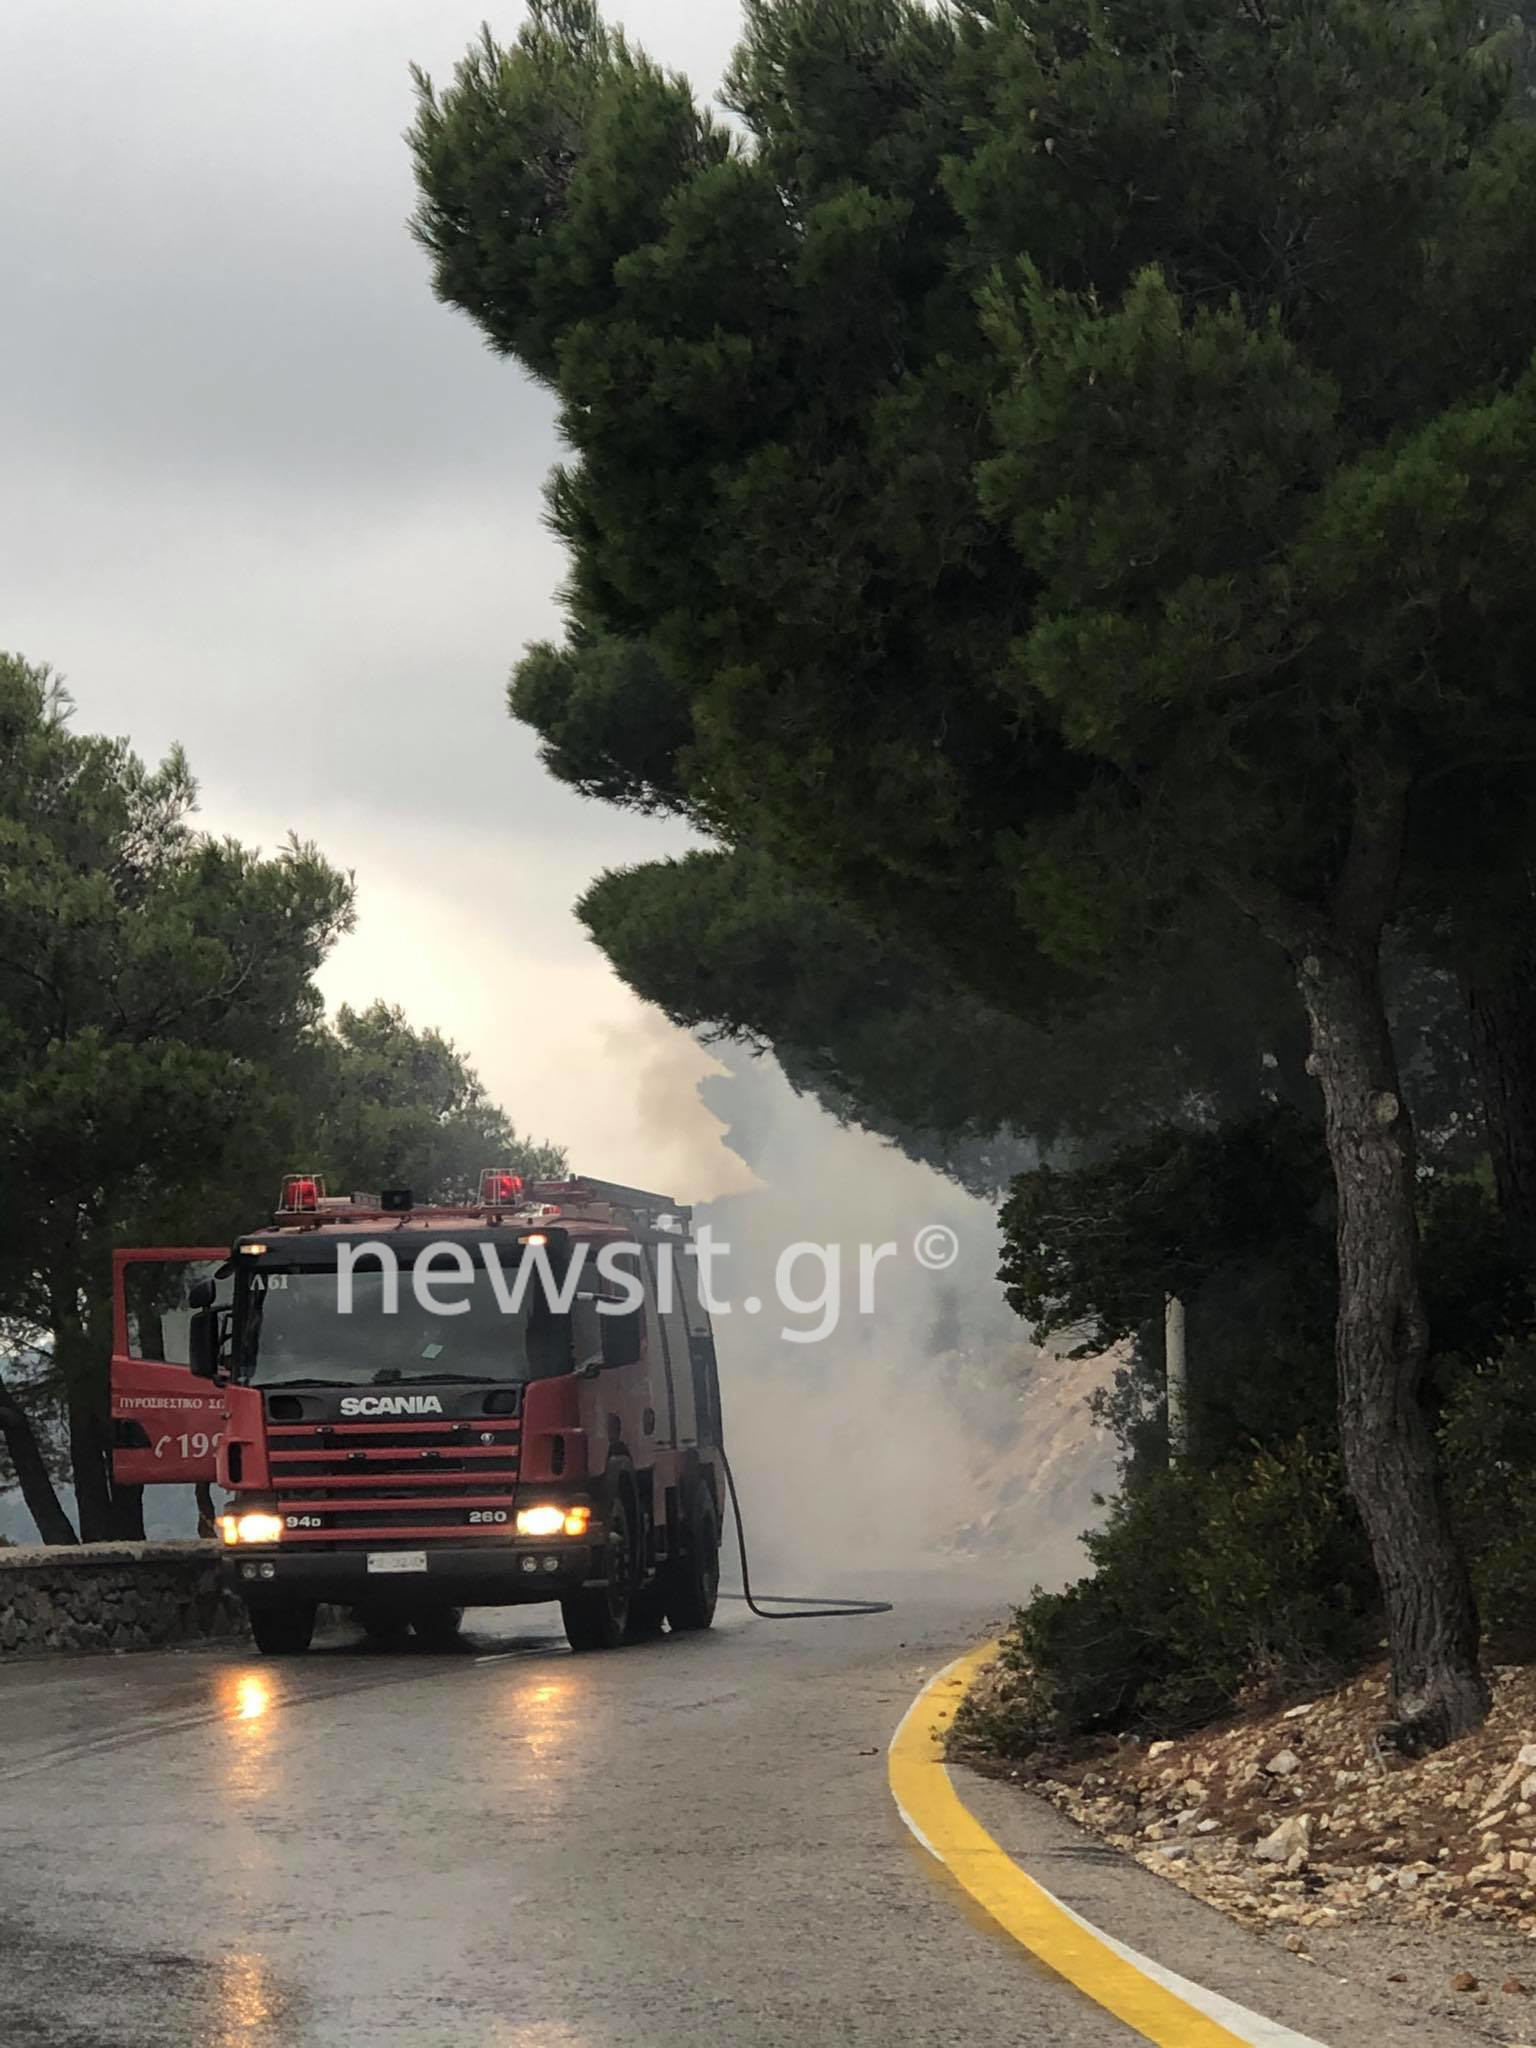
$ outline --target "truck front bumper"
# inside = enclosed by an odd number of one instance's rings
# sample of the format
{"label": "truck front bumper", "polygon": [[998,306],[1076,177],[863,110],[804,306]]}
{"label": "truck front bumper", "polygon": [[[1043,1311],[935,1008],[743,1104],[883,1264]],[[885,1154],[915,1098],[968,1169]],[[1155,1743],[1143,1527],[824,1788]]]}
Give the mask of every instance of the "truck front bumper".
{"label": "truck front bumper", "polygon": [[492,1606],[546,1602],[604,1582],[604,1552],[586,1543],[485,1545],[424,1549],[425,1569],[398,1570],[377,1563],[412,1553],[393,1551],[291,1549],[235,1546],[221,1560],[226,1587],[249,1605],[285,1605],[297,1599],[351,1607],[373,1606],[407,1608],[424,1600],[433,1605]]}

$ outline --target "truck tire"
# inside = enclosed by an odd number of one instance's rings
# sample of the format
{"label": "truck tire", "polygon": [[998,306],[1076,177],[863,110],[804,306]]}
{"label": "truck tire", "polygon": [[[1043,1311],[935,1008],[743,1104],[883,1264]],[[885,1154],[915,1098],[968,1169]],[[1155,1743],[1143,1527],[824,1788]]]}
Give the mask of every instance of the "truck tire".
{"label": "truck tire", "polygon": [[708,1498],[700,1495],[693,1519],[687,1551],[667,1567],[664,1590],[666,1616],[674,1633],[705,1631],[712,1625],[718,1597],[719,1575],[719,1540],[714,1508]]}
{"label": "truck tire", "polygon": [[432,1651],[448,1651],[459,1647],[464,1611],[462,1607],[453,1606],[432,1609],[414,1614],[411,1619],[412,1631],[423,1648]]}
{"label": "truck tire", "polygon": [[252,1606],[248,1612],[252,1634],[259,1651],[268,1656],[296,1655],[306,1653],[310,1648],[316,1621],[316,1604],[312,1602],[295,1602],[281,1606]]}
{"label": "truck tire", "polygon": [[616,1648],[627,1639],[633,1594],[634,1550],[628,1512],[622,1495],[613,1501],[606,1527],[608,1574],[605,1585],[567,1595],[560,1603],[563,1623],[572,1650],[579,1652]]}

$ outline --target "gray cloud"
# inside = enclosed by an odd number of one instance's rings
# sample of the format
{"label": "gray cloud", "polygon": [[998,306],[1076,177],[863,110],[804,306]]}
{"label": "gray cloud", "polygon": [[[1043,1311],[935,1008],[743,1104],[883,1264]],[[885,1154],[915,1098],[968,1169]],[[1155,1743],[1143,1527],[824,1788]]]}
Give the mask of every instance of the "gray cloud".
{"label": "gray cloud", "polygon": [[[329,809],[350,803],[420,823],[466,815],[548,825],[560,806],[505,723],[501,694],[506,669],[525,640],[551,628],[561,560],[542,527],[541,484],[556,454],[551,402],[430,295],[426,262],[404,227],[414,196],[402,132],[411,116],[410,60],[444,76],[478,28],[482,7],[427,0],[278,0],[259,9],[213,0],[14,0],[0,18],[0,182],[10,314],[0,335],[0,430],[7,455],[0,540],[5,566],[3,641],[69,669],[88,722],[127,731],[149,751],[182,736],[216,806],[230,799],[319,830]],[[717,73],[735,30],[727,0],[630,8],[635,33],[669,59]]]}
{"label": "gray cloud", "polygon": [[[503,706],[506,672],[525,642],[554,629],[562,560],[542,524],[541,486],[557,451],[551,401],[431,296],[426,260],[409,238],[411,61],[443,78],[480,29],[480,0],[7,0],[0,12],[0,257],[8,303],[0,343],[0,642],[66,671],[85,727],[125,734],[148,756],[181,739],[201,780],[205,823],[267,845],[294,828],[358,873],[361,921],[324,976],[333,1001],[385,995],[458,1036],[515,1115],[624,1177],[641,1174],[649,1141],[612,1034],[649,1028],[570,917],[570,904],[596,869],[672,850],[681,833],[583,802],[550,781]],[[713,86],[737,33],[735,0],[633,0],[623,17],[655,55]],[[678,1119],[713,1128],[681,1077]],[[510,38],[521,14],[510,8],[492,26]],[[680,1077],[708,1065],[689,1051]]]}
{"label": "gray cloud", "polygon": [[[207,0],[11,0],[0,24],[0,177],[7,195],[3,245],[14,310],[4,338],[6,420],[31,455],[62,438],[102,463],[140,466],[162,487],[234,480],[287,500],[295,486],[349,500],[388,481],[527,488],[552,453],[546,398],[485,352],[469,324],[433,303],[424,261],[404,230],[415,197],[401,134],[412,116],[411,60],[443,78],[478,28],[483,7],[416,0],[275,0],[260,8]],[[735,32],[730,0],[646,0],[626,11],[640,40],[705,76],[719,72]]]}

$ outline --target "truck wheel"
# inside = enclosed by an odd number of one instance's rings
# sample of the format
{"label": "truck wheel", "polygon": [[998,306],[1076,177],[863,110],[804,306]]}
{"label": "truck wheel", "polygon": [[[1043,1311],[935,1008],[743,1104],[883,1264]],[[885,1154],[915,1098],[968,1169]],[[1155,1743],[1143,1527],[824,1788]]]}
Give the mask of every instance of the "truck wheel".
{"label": "truck wheel", "polygon": [[667,1566],[664,1595],[666,1616],[674,1633],[705,1631],[711,1626],[716,1609],[719,1581],[719,1541],[714,1509],[707,1499],[701,1499],[695,1514],[687,1552]]}
{"label": "truck wheel", "polygon": [[251,1607],[248,1612],[253,1637],[259,1650],[265,1655],[276,1656],[303,1654],[310,1649],[316,1621],[316,1604],[312,1602],[296,1602],[283,1606]]}
{"label": "truck wheel", "polygon": [[456,1606],[439,1608],[415,1614],[411,1620],[411,1629],[424,1649],[436,1651],[449,1651],[459,1646],[464,1609]]}
{"label": "truck wheel", "polygon": [[615,1648],[625,1641],[630,1621],[634,1569],[629,1517],[621,1496],[613,1502],[606,1529],[608,1572],[606,1585],[572,1594],[561,1600],[562,1619],[571,1648],[579,1652]]}

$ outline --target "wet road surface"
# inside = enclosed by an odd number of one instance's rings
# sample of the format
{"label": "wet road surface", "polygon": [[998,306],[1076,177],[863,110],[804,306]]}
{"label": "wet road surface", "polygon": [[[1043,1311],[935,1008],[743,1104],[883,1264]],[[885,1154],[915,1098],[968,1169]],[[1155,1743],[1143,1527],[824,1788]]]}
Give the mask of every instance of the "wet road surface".
{"label": "wet road surface", "polygon": [[[628,2048],[633,2044],[858,2044],[858,2048],[975,2041],[1058,2048],[1122,2048],[1136,2038],[976,1916],[903,1830],[885,1787],[885,1745],[924,1677],[985,1635],[1004,1609],[979,1595],[945,1606],[919,1587],[889,1617],[773,1625],[725,1606],[715,1632],[581,1658],[567,1652],[553,1608],[480,1612],[459,1656],[376,1650],[339,1636],[306,1659],[269,1661],[234,1650],[20,1663],[0,1671],[0,2043],[5,2048]],[[1136,1871],[1151,1937],[1194,1939],[1215,1918]],[[1019,1800],[1007,1816],[1021,1851],[1070,1856],[1073,1844],[1057,1818]],[[1214,1961],[1240,1977],[1247,1950]]]}
{"label": "wet road surface", "polygon": [[[883,1778],[885,1742],[924,1674],[973,1641],[995,1614],[918,1605],[886,1618],[769,1625],[726,1606],[715,1632],[581,1659],[567,1652],[553,1608],[481,1612],[459,1657],[360,1648],[348,1637],[296,1661],[221,1651],[20,1664],[0,1675],[0,2041],[8,2048],[288,2048],[400,2042],[459,2048],[608,2048],[615,2043],[821,2041],[880,2044],[950,2039],[972,2027],[1012,2040],[1033,1972],[941,1896],[892,1809]],[[1125,2031],[1089,2016],[1089,2026],[1046,2026],[1032,2041],[1123,2042]]]}

